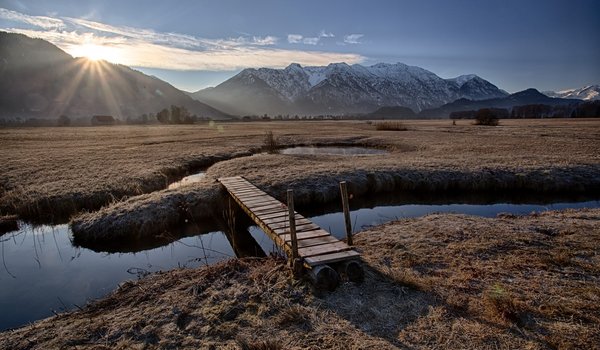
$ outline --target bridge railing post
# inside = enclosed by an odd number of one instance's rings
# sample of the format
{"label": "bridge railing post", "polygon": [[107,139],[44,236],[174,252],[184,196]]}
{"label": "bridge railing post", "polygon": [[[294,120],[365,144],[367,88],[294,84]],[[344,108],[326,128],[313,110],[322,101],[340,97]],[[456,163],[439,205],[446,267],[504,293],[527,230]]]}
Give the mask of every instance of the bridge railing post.
{"label": "bridge railing post", "polygon": [[349,208],[349,202],[348,198],[347,185],[346,181],[339,182],[340,188],[344,215],[346,232],[347,244],[351,246],[353,245],[352,233],[351,220]]}
{"label": "bridge railing post", "polygon": [[293,265],[297,258],[299,258],[298,251],[298,245],[296,233],[295,215],[293,195],[293,190],[288,188],[287,193],[287,201],[289,220],[289,226],[291,239],[292,251],[292,255],[291,259]]}

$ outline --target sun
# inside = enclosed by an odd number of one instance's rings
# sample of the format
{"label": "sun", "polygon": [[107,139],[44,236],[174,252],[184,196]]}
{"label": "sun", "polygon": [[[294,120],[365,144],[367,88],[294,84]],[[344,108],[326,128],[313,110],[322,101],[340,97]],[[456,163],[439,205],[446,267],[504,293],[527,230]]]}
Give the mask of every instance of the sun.
{"label": "sun", "polygon": [[74,48],[72,53],[74,57],[84,57],[88,59],[93,61],[104,60],[114,63],[118,63],[120,59],[120,54],[116,49],[112,47],[86,43],[78,46]]}

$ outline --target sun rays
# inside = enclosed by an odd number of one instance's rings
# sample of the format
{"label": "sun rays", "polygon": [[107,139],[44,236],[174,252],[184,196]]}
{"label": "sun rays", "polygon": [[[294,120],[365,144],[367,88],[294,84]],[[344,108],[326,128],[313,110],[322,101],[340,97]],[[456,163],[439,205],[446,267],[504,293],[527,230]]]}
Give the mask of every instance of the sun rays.
{"label": "sun rays", "polygon": [[[84,58],[78,59],[72,62],[65,70],[64,76],[69,77],[64,83],[64,88],[56,99],[57,101],[58,111],[54,111],[56,115],[68,114],[74,112],[70,101],[78,94],[84,95],[83,103],[93,105],[99,114],[109,114],[119,118],[122,117],[122,106],[117,97],[113,91],[114,85],[120,85],[120,88],[125,94],[130,93],[128,83],[113,71],[118,68],[102,59],[95,59],[87,56]],[[89,55],[94,55],[91,51]]]}
{"label": "sun rays", "polygon": [[71,54],[75,57],[83,57],[93,61],[105,60],[112,63],[117,63],[121,62],[123,58],[121,54],[118,49],[110,46],[94,44],[92,43],[85,43],[72,47]]}

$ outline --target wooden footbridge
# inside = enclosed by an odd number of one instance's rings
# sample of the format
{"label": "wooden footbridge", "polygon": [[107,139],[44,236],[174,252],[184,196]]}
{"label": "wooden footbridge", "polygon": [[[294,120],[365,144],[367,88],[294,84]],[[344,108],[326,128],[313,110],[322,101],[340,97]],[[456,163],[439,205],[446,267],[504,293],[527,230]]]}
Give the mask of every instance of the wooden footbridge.
{"label": "wooden footbridge", "polygon": [[[277,200],[252,184],[242,177],[238,176],[218,179],[231,196],[250,217],[287,255],[296,274],[306,271],[318,287],[332,289],[336,287],[340,279],[340,274],[351,280],[357,281],[363,279],[363,271],[360,262],[360,255],[346,243],[339,240],[306,218],[294,211],[292,190],[288,190],[288,201],[287,205]],[[348,237],[348,243],[351,243],[351,234],[349,213],[346,220]],[[347,214],[347,200],[344,200],[344,207]]]}

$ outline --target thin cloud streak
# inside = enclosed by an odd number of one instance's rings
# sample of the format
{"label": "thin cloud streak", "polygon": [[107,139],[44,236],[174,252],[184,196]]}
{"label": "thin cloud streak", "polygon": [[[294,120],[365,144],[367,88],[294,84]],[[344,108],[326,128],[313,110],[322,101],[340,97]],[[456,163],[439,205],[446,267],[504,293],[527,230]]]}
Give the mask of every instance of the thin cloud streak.
{"label": "thin cloud streak", "polygon": [[79,34],[75,32],[45,32],[13,28],[8,31],[21,33],[32,37],[36,37],[53,42],[69,53],[75,52],[83,44],[90,44],[101,45],[109,48],[120,58],[118,63],[129,66],[177,70],[197,70],[226,71],[247,68],[258,68],[262,67],[283,68],[287,66],[292,62],[298,62],[304,65],[326,65],[333,62],[339,62],[358,63],[364,60],[362,56],[354,54],[346,54],[311,51],[297,51],[272,48],[250,47],[239,46],[235,48],[224,50],[195,51],[183,48],[172,47],[140,41],[136,42],[120,37],[99,37],[91,33]]}
{"label": "thin cloud streak", "polygon": [[[147,29],[124,26],[116,26],[84,19],[67,17],[57,18],[24,15],[14,11],[5,10],[0,12],[0,17],[39,28],[5,28],[5,30],[43,39],[51,42],[72,55],[79,54],[82,45],[98,45],[108,48],[117,58],[115,63],[138,67],[178,70],[198,70],[229,71],[248,67],[253,68],[263,67],[282,68],[294,61],[306,65],[324,65],[334,62],[361,63],[366,59],[359,54],[285,49],[274,47],[279,41],[276,36],[241,36],[237,38],[209,39],[178,33],[162,33]],[[312,45],[316,45],[321,35],[316,38],[296,38]],[[288,35],[288,42],[294,41],[294,35]],[[323,38],[333,34],[323,32]]]}
{"label": "thin cloud streak", "polygon": [[349,44],[361,44],[360,39],[365,35],[361,34],[352,34],[344,36],[344,43]]}
{"label": "thin cloud streak", "polygon": [[299,34],[288,34],[287,39],[288,43],[295,44],[302,43],[308,45],[315,45],[319,44],[322,38],[333,38],[336,36],[332,33],[327,32],[322,29],[316,37],[305,37]]}
{"label": "thin cloud streak", "polygon": [[59,19],[49,17],[41,16],[32,16],[2,8],[0,8],[0,19],[28,24],[37,27],[45,29],[60,29],[66,27],[63,21]]}

